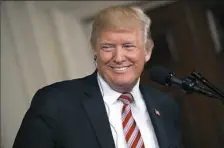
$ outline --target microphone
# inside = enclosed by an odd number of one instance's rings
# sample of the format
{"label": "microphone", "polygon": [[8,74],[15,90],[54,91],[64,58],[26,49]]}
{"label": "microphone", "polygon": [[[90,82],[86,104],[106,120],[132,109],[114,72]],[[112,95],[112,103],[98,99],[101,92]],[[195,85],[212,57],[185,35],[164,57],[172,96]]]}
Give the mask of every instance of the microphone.
{"label": "microphone", "polygon": [[188,93],[196,92],[210,97],[219,98],[219,97],[209,90],[204,87],[198,85],[198,84],[194,79],[190,77],[184,78],[180,78],[176,76],[175,77],[175,73],[168,70],[162,67],[155,66],[157,67],[152,67],[150,70],[150,76],[151,80],[156,82],[162,85],[168,86],[169,87],[173,85],[180,87],[182,89]]}

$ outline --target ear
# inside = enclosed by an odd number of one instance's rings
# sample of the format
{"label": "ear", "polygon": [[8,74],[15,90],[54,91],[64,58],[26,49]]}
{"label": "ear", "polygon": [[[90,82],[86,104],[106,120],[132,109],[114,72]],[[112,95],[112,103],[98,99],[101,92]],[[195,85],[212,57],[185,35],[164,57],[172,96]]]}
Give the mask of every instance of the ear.
{"label": "ear", "polygon": [[94,55],[94,61],[98,60],[97,59],[97,55],[95,53]]}
{"label": "ear", "polygon": [[94,61],[96,61],[97,57],[97,53],[95,51],[93,54],[94,57]]}
{"label": "ear", "polygon": [[148,39],[146,43],[145,54],[145,63],[149,61],[151,57],[152,51],[154,46],[154,42],[150,39]]}

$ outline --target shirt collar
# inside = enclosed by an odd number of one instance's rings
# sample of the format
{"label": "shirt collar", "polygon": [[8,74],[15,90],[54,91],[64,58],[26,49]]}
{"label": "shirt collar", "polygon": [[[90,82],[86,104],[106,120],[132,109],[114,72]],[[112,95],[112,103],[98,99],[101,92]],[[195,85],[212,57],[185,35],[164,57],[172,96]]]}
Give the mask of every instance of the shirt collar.
{"label": "shirt collar", "polygon": [[[122,94],[112,89],[107,83],[101,76],[98,72],[97,74],[97,78],[99,87],[100,87],[101,93],[105,102],[108,104],[112,104],[116,102],[116,101],[120,96]],[[136,100],[139,96],[140,92],[139,86],[140,78],[139,78],[136,84],[133,88],[131,92],[130,92],[132,95],[134,99],[134,102],[136,102]]]}

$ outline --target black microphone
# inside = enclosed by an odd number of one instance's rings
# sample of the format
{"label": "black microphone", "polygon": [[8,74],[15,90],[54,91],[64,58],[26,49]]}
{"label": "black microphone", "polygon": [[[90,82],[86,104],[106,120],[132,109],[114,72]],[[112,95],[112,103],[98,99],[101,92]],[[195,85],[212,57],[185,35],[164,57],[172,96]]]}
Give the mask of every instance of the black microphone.
{"label": "black microphone", "polygon": [[150,78],[151,80],[156,82],[162,85],[168,86],[169,87],[173,85],[180,87],[182,89],[188,93],[196,92],[211,97],[219,98],[219,97],[209,90],[204,87],[198,85],[198,83],[191,78],[190,77],[184,78],[180,78],[176,76],[175,77],[175,73],[168,70],[166,68],[155,66],[150,69]]}

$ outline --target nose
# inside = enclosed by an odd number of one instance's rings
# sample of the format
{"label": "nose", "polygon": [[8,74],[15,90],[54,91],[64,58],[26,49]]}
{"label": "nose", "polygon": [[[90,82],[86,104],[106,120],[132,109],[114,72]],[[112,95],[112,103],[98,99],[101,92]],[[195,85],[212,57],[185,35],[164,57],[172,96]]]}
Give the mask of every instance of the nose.
{"label": "nose", "polygon": [[125,61],[125,54],[124,50],[120,47],[117,47],[114,53],[114,56],[113,61],[116,63],[121,63]]}

